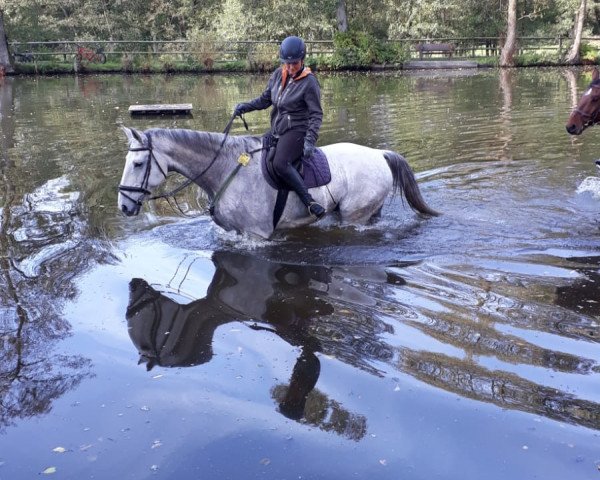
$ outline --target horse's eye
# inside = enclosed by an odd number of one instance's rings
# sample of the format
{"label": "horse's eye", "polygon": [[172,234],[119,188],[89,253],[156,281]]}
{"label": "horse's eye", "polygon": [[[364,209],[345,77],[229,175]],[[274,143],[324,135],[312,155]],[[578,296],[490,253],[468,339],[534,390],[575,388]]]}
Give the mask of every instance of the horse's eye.
{"label": "horse's eye", "polygon": [[142,166],[143,164],[143,162],[133,162],[133,164],[134,168],[138,168]]}

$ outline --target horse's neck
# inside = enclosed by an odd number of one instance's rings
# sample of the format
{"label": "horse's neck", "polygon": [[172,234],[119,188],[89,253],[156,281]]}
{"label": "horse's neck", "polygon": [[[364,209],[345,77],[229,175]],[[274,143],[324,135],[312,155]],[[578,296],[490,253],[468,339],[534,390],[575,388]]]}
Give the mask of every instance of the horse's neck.
{"label": "horse's neck", "polygon": [[220,186],[224,179],[230,172],[232,163],[231,157],[237,155],[244,150],[244,137],[228,137],[221,148],[221,144],[224,138],[224,134],[209,132],[204,132],[188,130],[171,130],[161,135],[162,150],[169,158],[169,170],[179,173],[193,181],[203,188],[213,191]]}

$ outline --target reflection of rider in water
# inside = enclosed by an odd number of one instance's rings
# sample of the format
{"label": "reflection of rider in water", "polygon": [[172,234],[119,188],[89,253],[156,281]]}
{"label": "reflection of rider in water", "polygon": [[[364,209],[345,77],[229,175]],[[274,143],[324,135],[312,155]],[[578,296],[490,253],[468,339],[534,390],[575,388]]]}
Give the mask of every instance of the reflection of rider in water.
{"label": "reflection of rider in water", "polygon": [[316,293],[331,282],[330,269],[320,266],[279,264],[244,255],[227,252],[214,252],[213,259],[216,270],[205,297],[183,306],[152,287],[145,280],[133,279],[130,283],[130,298],[126,314],[131,338],[140,353],[140,361],[149,370],[155,366],[176,367],[197,365],[210,361],[213,355],[212,345],[214,333],[219,326],[235,321],[242,321],[255,331],[269,331],[301,351],[297,359],[288,385],[280,384],[273,387],[272,398],[278,403],[278,411],[290,419],[305,421],[327,431],[333,431],[352,439],[362,438],[366,429],[366,419],[345,410],[343,406],[315,389],[320,373],[320,363],[317,353],[323,350],[315,332],[315,317],[333,315],[336,311],[328,299]]}
{"label": "reflection of rider in water", "polygon": [[314,387],[319,376],[320,364],[315,352],[320,350],[319,342],[309,330],[314,317],[333,314],[334,309],[327,301],[314,295],[313,284],[329,283],[329,271],[324,267],[281,265],[253,259],[247,256],[218,252],[212,257],[217,268],[205,297],[186,305],[181,305],[153,288],[145,280],[133,279],[130,283],[130,298],[127,314],[130,334],[140,353],[140,363],[145,363],[148,371],[156,365],[172,367],[197,365],[210,361],[212,357],[212,343],[214,332],[219,326],[232,321],[255,321],[266,322],[260,325],[253,323],[251,329],[271,331],[291,345],[299,347],[302,352],[293,371],[288,397],[282,404],[281,411],[295,417],[301,416],[302,405],[308,394]]}
{"label": "reflection of rider in water", "polygon": [[303,349],[294,366],[289,385],[282,400],[279,402],[279,411],[288,418],[296,420],[300,419],[304,416],[306,403],[309,394],[314,388],[317,382],[320,372],[320,361],[313,351],[309,349]]}
{"label": "reflection of rider in water", "polygon": [[276,173],[290,189],[295,191],[312,216],[320,219],[325,213],[324,208],[312,198],[305,185],[302,177],[294,165],[303,158],[310,158],[314,152],[323,116],[320,99],[320,87],[310,68],[304,65],[306,50],[303,40],[292,35],[283,40],[280,47],[280,59],[283,65],[272,74],[264,91],[259,97],[248,102],[237,104],[234,114],[239,115],[256,110],[261,110],[272,106],[271,117],[271,134],[275,137],[277,144],[272,166]]}

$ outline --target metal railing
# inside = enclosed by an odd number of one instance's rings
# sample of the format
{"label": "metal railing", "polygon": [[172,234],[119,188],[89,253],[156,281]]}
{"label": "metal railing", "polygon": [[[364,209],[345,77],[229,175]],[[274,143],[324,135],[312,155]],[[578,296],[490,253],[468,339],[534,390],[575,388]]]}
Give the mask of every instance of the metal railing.
{"label": "metal railing", "polygon": [[[211,57],[215,63],[245,60],[257,53],[259,47],[263,49],[271,47],[276,56],[279,41],[210,41],[206,42],[182,40],[162,41],[142,40],[137,41],[121,40],[106,40],[90,41],[85,41],[13,42],[10,45],[13,55],[22,58],[26,56],[41,60],[52,57],[62,57],[62,61],[67,61],[76,55],[78,47],[82,46],[91,49],[101,48],[109,59],[119,58],[125,55],[150,57],[171,56],[176,59],[185,60],[190,58]],[[306,41],[308,55],[329,55],[333,53],[333,41]]]}
{"label": "metal railing", "polygon": [[[109,60],[119,60],[124,56],[154,58],[166,58],[176,61],[186,61],[210,58],[212,63],[221,63],[250,60],[256,56],[268,56],[271,49],[275,57],[279,41],[200,41],[178,40],[165,41],[145,40],[122,40],[72,41],[62,40],[47,42],[13,42],[9,45],[17,61],[32,61],[52,59],[66,62],[73,60],[79,46],[94,49],[101,48]],[[446,37],[440,38],[389,39],[388,43],[400,45],[414,58],[420,56],[415,48],[420,43],[451,43],[454,47],[453,56],[463,58],[494,57],[500,54],[502,39],[498,37]],[[537,52],[550,52],[563,53],[570,44],[568,37],[519,37],[518,42],[518,53]],[[334,52],[334,40],[310,40],[306,42],[308,56],[331,56]],[[582,41],[600,46],[600,37],[585,37]]]}

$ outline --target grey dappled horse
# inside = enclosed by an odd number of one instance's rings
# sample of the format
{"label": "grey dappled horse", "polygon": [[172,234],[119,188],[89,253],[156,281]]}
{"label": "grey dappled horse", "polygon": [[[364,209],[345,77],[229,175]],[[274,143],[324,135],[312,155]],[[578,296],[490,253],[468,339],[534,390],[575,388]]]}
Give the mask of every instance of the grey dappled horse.
{"label": "grey dappled horse", "polygon": [[[190,179],[206,192],[211,199],[218,198],[212,212],[213,220],[224,229],[254,234],[267,239],[273,234],[273,210],[278,192],[264,180],[260,160],[262,138],[254,136],[224,136],[224,134],[180,129],[151,129],[144,132],[125,127],[129,148],[119,189],[118,204],[121,211],[129,216],[138,214],[143,203],[164,180],[169,172],[176,172]],[[330,165],[332,181],[327,185],[309,190],[312,195],[328,212],[337,211],[343,223],[364,224],[379,213],[387,196],[400,190],[413,210],[425,216],[438,215],[423,200],[413,172],[404,158],[396,153],[348,143],[339,143],[322,147]],[[296,195],[291,195],[276,229],[292,228],[307,225],[315,221]],[[250,153],[250,161],[234,178],[229,177],[238,164],[237,159],[244,153]]]}

